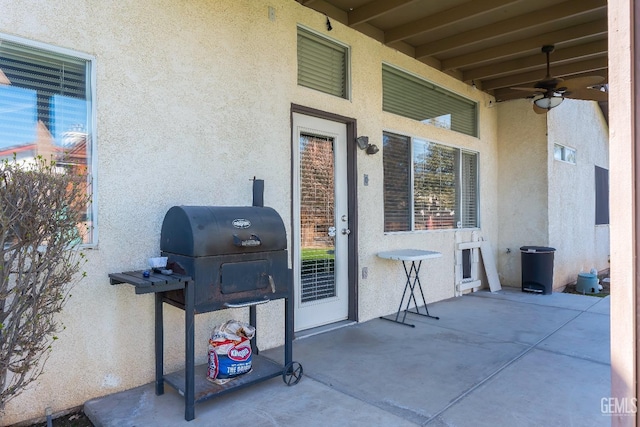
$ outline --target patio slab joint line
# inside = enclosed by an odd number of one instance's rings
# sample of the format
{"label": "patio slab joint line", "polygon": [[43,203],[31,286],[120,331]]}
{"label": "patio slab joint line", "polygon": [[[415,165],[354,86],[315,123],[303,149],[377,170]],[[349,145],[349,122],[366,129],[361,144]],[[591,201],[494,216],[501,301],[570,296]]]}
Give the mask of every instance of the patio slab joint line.
{"label": "patio slab joint line", "polygon": [[426,426],[437,418],[447,410],[456,404],[465,397],[487,382],[505,369],[513,364],[539,345],[542,342],[554,334],[581,315],[586,310],[580,310],[575,316],[569,319],[557,328],[546,335],[520,353],[512,359],[505,363],[495,371],[479,382],[468,389],[453,400],[443,408],[430,417],[422,426]]}
{"label": "patio slab joint line", "polygon": [[[548,307],[564,309],[574,311],[586,312],[593,308],[596,305],[608,297],[594,297],[586,295],[575,295],[580,297],[587,296],[594,299],[594,300],[590,305],[583,308],[569,307],[560,305],[548,304],[539,303],[539,302],[524,301],[516,299],[504,298],[495,298],[492,294],[486,295],[481,295],[480,292],[474,292],[467,295],[477,298],[486,298],[500,300],[506,300],[514,303],[521,304],[532,305],[544,307]],[[542,297],[544,296],[538,295]]]}

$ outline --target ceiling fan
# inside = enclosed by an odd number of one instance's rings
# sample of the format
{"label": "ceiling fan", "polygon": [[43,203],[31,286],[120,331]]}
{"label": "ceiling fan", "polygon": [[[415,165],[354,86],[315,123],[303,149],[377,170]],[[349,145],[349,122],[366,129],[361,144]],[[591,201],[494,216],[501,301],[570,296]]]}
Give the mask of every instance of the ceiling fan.
{"label": "ceiling fan", "polygon": [[586,100],[603,101],[607,101],[607,93],[599,89],[592,87],[602,82],[605,78],[598,76],[591,76],[581,77],[565,80],[558,78],[552,77],[550,73],[550,55],[554,50],[554,45],[546,45],[542,47],[541,51],[546,54],[546,60],[547,70],[545,78],[539,81],[532,87],[514,87],[510,89],[534,92],[533,108],[536,113],[541,114],[545,114],[551,109],[559,105],[565,98]]}

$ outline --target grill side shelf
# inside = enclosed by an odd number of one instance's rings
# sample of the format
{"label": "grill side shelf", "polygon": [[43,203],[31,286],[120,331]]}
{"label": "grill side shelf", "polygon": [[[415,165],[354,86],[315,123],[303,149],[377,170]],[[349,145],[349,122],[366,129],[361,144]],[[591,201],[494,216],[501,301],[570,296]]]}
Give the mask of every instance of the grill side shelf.
{"label": "grill side shelf", "polygon": [[115,285],[125,283],[135,286],[135,294],[141,294],[170,291],[171,290],[184,289],[187,282],[192,281],[192,277],[178,274],[166,275],[151,273],[149,277],[143,277],[143,270],[118,273],[113,273],[109,274],[110,281],[111,285]]}

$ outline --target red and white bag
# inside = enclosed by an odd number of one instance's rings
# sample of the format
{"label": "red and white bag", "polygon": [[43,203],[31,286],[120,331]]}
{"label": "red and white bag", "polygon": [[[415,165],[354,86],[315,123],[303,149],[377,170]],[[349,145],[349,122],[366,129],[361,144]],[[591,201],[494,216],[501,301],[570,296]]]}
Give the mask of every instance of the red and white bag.
{"label": "red and white bag", "polygon": [[230,320],[221,325],[214,327],[209,341],[208,360],[207,379],[220,383],[226,382],[230,379],[246,373],[251,370],[251,361],[252,352],[250,343],[250,339],[255,336],[255,328],[248,324],[234,320]]}

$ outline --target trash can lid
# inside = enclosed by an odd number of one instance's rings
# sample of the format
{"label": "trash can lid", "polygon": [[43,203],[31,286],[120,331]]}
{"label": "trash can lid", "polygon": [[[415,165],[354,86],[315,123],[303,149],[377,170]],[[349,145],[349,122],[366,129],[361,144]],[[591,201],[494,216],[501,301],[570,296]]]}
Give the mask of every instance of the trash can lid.
{"label": "trash can lid", "polygon": [[522,252],[531,253],[537,253],[552,252],[556,251],[556,249],[551,247],[533,246],[523,246],[519,248]]}
{"label": "trash can lid", "polygon": [[590,279],[594,279],[597,278],[597,275],[590,273],[579,273],[578,276],[580,278]]}

